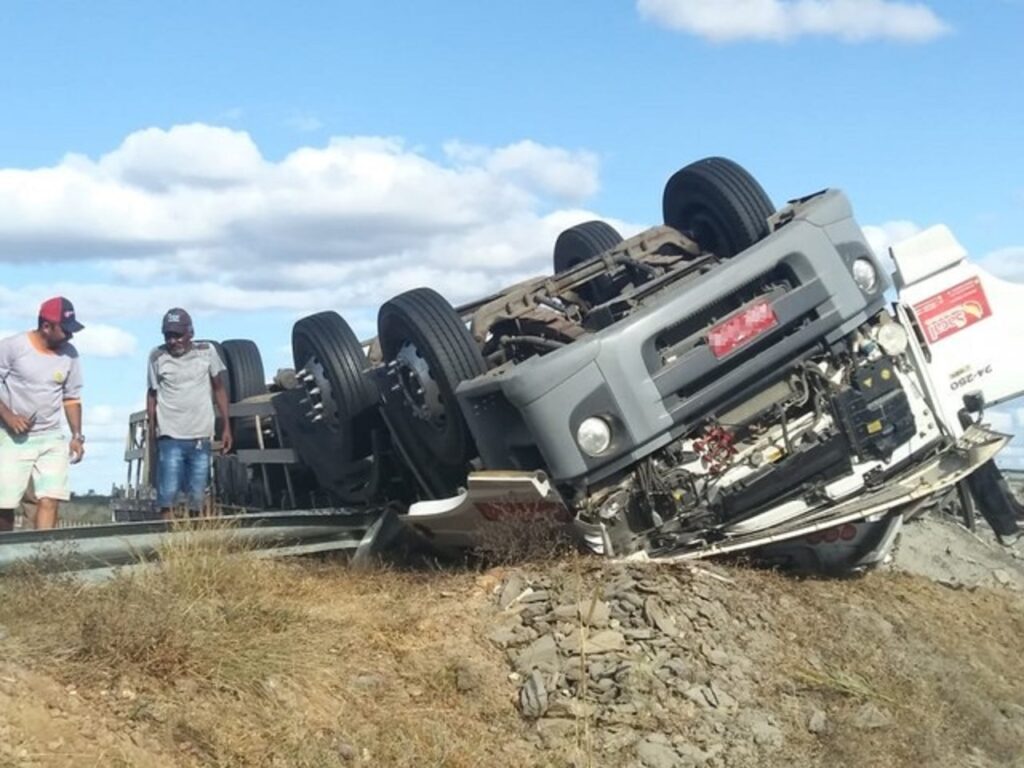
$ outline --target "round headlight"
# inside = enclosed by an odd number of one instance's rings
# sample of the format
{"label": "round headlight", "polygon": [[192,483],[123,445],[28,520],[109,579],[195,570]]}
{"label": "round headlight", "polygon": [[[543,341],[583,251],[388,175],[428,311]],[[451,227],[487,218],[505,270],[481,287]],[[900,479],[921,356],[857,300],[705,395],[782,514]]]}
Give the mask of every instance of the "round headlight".
{"label": "round headlight", "polygon": [[605,419],[598,417],[588,417],[577,428],[576,440],[581,450],[591,456],[597,456],[607,451],[611,444],[611,427]]}
{"label": "round headlight", "polygon": [[908,335],[906,330],[900,325],[893,322],[880,325],[877,330],[875,336],[878,344],[887,355],[892,356],[897,356],[905,352],[908,345]]}
{"label": "round headlight", "polygon": [[852,274],[855,282],[861,290],[867,293],[873,292],[878,287],[878,273],[872,261],[864,256],[854,261],[852,267]]}

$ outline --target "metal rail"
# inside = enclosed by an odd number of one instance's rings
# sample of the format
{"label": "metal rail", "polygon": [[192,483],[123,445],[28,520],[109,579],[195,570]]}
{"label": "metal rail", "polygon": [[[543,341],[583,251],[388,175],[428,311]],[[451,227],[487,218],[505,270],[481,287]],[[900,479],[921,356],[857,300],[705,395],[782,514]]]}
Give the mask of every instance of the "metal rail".
{"label": "metal rail", "polygon": [[28,569],[49,573],[74,573],[88,579],[103,578],[120,569],[136,568],[152,563],[177,542],[187,541],[196,546],[223,546],[225,551],[262,557],[281,557],[324,552],[346,552],[358,563],[378,555],[391,544],[404,527],[392,510],[378,509],[367,511],[334,510],[252,514],[194,520],[185,522],[153,521],[46,530],[21,530],[0,535],[0,576]]}

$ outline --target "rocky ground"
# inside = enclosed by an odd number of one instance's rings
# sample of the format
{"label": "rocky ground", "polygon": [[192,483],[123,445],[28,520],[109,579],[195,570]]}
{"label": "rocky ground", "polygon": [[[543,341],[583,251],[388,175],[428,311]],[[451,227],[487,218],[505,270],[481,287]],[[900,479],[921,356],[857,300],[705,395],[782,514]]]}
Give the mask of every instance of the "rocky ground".
{"label": "rocky ground", "polygon": [[33,581],[0,585],[0,766],[150,765],[373,766],[604,766],[741,768],[745,766],[970,766],[1024,766],[1024,666],[1017,662],[1024,629],[1024,561],[987,539],[936,519],[907,525],[892,565],[866,576],[843,580],[800,579],[733,565],[627,565],[580,557],[479,571],[357,574],[338,564],[243,563],[210,559],[172,563],[164,575],[85,591],[72,585],[41,588]]}

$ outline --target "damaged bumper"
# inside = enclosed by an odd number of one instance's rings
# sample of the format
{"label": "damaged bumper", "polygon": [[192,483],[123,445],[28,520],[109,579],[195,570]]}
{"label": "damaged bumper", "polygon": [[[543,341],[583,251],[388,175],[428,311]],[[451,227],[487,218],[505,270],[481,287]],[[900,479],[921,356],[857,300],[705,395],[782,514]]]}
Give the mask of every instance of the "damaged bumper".
{"label": "damaged bumper", "polygon": [[[626,554],[614,551],[603,525],[581,521],[564,501],[544,472],[486,471],[470,473],[466,491],[452,498],[416,503],[409,510],[406,521],[440,549],[478,548],[507,535],[508,525],[537,527],[566,526],[594,553],[650,561],[672,561],[701,558],[782,544],[795,548],[837,547],[845,552],[842,561],[853,568],[881,561],[897,536],[899,511],[959,482],[997,454],[1009,442],[1009,436],[972,425],[955,444],[912,465],[874,489],[847,500],[825,504],[789,514],[784,503],[742,523],[709,529],[705,537],[688,540],[672,546]],[[846,535],[852,526],[854,535]],[[873,535],[866,534],[873,525]]]}

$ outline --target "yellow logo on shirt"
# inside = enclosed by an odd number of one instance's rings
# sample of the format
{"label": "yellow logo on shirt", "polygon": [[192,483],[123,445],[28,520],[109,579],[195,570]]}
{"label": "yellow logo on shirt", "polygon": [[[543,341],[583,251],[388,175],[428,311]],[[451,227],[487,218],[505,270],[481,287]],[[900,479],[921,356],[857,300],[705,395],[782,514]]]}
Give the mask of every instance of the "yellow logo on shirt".
{"label": "yellow logo on shirt", "polygon": [[63,371],[58,370],[54,372],[54,376],[53,377],[56,382],[61,383],[65,380],[65,375]]}

